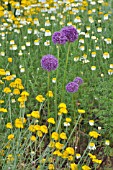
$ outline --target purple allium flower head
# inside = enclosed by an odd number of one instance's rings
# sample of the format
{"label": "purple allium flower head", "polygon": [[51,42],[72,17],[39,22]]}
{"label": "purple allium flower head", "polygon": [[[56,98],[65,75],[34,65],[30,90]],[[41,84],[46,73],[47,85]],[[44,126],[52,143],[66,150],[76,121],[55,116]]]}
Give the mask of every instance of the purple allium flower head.
{"label": "purple allium flower head", "polygon": [[76,77],[74,80],[74,82],[78,84],[79,85],[81,85],[83,83],[83,79],[80,77]]}
{"label": "purple allium flower head", "polygon": [[54,32],[52,36],[52,40],[54,44],[65,44],[67,42],[67,38],[64,33],[59,31],[60,32]]}
{"label": "purple allium flower head", "polygon": [[77,92],[79,87],[79,85],[77,83],[73,82],[69,82],[66,86],[66,91],[72,93]]}
{"label": "purple allium flower head", "polygon": [[49,72],[53,70],[56,70],[58,66],[58,59],[53,56],[54,55],[48,54],[44,56],[43,56],[41,60],[41,65],[43,69],[48,71]]}
{"label": "purple allium flower head", "polygon": [[78,39],[78,33],[76,29],[72,26],[67,26],[63,28],[62,27],[61,32],[64,33],[67,38],[69,42],[73,42]]}

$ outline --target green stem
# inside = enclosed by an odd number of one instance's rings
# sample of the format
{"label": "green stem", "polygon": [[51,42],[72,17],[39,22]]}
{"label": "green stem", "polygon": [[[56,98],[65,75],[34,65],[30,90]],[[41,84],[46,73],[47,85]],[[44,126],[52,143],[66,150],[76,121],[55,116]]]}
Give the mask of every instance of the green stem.
{"label": "green stem", "polygon": [[73,111],[74,115],[73,113],[74,117],[74,121],[76,118],[75,111],[74,107],[75,109],[74,105],[75,107],[75,103],[74,96],[75,94],[73,92],[72,97],[72,105]]}
{"label": "green stem", "polygon": [[66,76],[67,68],[68,61],[70,49],[70,44],[72,43],[69,43],[67,53],[65,66],[63,80],[63,84],[62,88],[63,86],[62,91],[62,103],[64,99],[64,93],[65,89],[64,88],[66,80]]}
{"label": "green stem", "polygon": [[[69,54],[70,48],[70,44],[69,42],[68,49],[66,59],[65,67],[63,79],[63,84],[62,88],[63,86],[62,91],[62,95],[61,102],[63,102],[64,98],[64,93],[65,89],[64,89],[66,78],[66,74],[68,61]],[[59,132],[57,131],[61,129],[61,123],[62,117],[61,115],[59,121],[58,126],[56,132]]]}
{"label": "green stem", "polygon": [[[56,78],[55,91],[55,118],[57,122],[57,87],[58,83],[57,85],[58,81],[58,73],[59,69],[58,68],[56,74]],[[59,46],[57,46],[57,53],[58,63],[59,61]],[[57,123],[56,122],[56,124],[57,124]]]}
{"label": "green stem", "polygon": [[50,105],[49,96],[49,92],[50,80],[50,72],[48,72],[48,118],[50,115]]}

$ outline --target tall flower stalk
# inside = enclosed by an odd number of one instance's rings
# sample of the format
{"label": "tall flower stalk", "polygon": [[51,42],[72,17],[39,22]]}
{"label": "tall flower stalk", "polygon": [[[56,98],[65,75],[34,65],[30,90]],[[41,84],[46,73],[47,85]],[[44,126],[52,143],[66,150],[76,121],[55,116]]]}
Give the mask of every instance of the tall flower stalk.
{"label": "tall flower stalk", "polygon": [[[57,122],[57,94],[58,86],[57,88],[58,84],[58,77],[59,69],[57,69],[56,74],[56,78],[55,91],[55,118]],[[57,48],[57,57],[59,63],[59,51],[60,49],[58,45]]]}
{"label": "tall flower stalk", "polygon": [[71,42],[70,44],[69,42],[68,47],[66,59],[64,72],[63,81],[62,92],[62,96],[61,100],[63,103],[64,97],[64,95],[65,90],[64,86],[65,88],[66,78],[67,67],[69,55],[70,50],[70,46]]}
{"label": "tall flower stalk", "polygon": [[[69,42],[68,49],[66,59],[65,70],[64,71],[63,82],[62,91],[61,102],[63,102],[64,98],[65,87],[66,77],[67,67],[69,54],[70,48],[70,44]],[[61,126],[62,114],[59,118],[57,130],[56,129],[57,133],[59,131],[61,131]]]}
{"label": "tall flower stalk", "polygon": [[[68,43],[68,48],[66,57],[66,61],[65,66],[63,79],[62,92],[61,101],[62,103],[64,99],[65,89],[66,77],[67,69],[68,61],[70,49],[70,44],[76,40],[78,39],[78,33],[76,29],[72,26],[68,26],[63,28],[59,31],[55,32],[54,33],[52,36],[52,40],[54,44],[62,44],[62,45],[66,44],[67,41]],[[57,83],[56,81],[55,94],[55,105],[56,119],[57,121]],[[59,119],[58,124],[56,131],[59,131],[60,129],[62,117],[62,114]],[[59,58],[59,48],[58,50],[58,60]],[[57,73],[56,78],[58,78],[58,70]]]}
{"label": "tall flower stalk", "polygon": [[[50,115],[50,105],[49,94],[48,97],[48,118]],[[50,72],[48,72],[48,91],[49,93],[50,83]]]}
{"label": "tall flower stalk", "polygon": [[[42,68],[48,72],[48,93],[49,93],[50,83],[50,71],[55,70],[57,69],[58,65],[58,59],[53,56],[54,55],[48,54],[44,56],[43,55],[41,62],[41,64]],[[48,96],[48,118],[50,115],[49,100],[49,95]]]}

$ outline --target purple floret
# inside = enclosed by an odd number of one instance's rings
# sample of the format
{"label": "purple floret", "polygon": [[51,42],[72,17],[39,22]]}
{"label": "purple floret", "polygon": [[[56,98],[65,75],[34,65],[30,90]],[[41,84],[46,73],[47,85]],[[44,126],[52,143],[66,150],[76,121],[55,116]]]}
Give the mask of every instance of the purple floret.
{"label": "purple floret", "polygon": [[83,84],[83,79],[80,77],[76,77],[74,80],[74,82],[78,84],[79,85]]}
{"label": "purple floret", "polygon": [[56,70],[58,66],[58,59],[53,56],[53,55],[48,54],[44,56],[43,56],[41,60],[41,65],[43,69],[48,71],[49,72],[53,70]]}
{"label": "purple floret", "polygon": [[62,27],[61,32],[64,33],[67,38],[67,39],[69,42],[73,42],[78,39],[78,33],[76,29],[77,28],[75,28],[72,26],[67,26],[63,28]]}
{"label": "purple floret", "polygon": [[64,33],[63,33],[59,31],[60,32],[54,32],[52,36],[52,40],[54,44],[65,44],[67,42],[67,38]]}
{"label": "purple floret", "polygon": [[77,83],[73,82],[69,82],[66,86],[66,91],[72,93],[77,92],[79,87],[79,85]]}

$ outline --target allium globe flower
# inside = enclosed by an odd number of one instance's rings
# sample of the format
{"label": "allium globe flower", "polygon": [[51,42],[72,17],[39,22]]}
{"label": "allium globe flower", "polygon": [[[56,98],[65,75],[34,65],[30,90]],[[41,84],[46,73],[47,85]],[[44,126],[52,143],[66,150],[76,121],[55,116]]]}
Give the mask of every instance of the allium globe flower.
{"label": "allium globe flower", "polygon": [[67,38],[64,33],[59,31],[60,32],[54,32],[52,36],[52,40],[54,44],[65,44],[67,42]]}
{"label": "allium globe flower", "polygon": [[44,56],[43,56],[41,60],[41,65],[43,69],[48,71],[49,72],[53,70],[56,70],[58,66],[58,59],[53,56],[54,55],[48,54]]}
{"label": "allium globe flower", "polygon": [[77,83],[73,82],[69,82],[66,86],[66,91],[72,93],[77,92],[79,87],[79,85]]}
{"label": "allium globe flower", "polygon": [[74,80],[74,82],[78,84],[79,85],[81,85],[83,83],[83,79],[80,77],[76,77]]}
{"label": "allium globe flower", "polygon": [[77,28],[75,28],[72,26],[67,26],[63,28],[62,27],[61,32],[64,33],[67,38],[67,39],[69,42],[73,42],[78,39],[78,33],[76,29]]}

